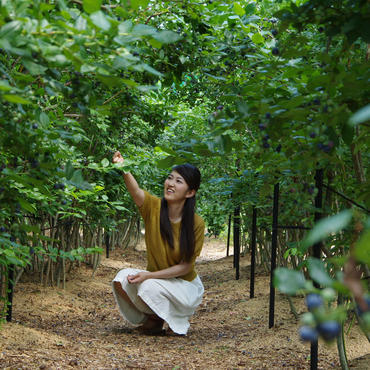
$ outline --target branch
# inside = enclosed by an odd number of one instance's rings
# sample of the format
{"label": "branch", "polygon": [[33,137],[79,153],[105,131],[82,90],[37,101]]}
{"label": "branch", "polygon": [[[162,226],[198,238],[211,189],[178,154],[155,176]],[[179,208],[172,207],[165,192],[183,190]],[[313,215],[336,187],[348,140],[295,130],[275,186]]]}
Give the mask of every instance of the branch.
{"label": "branch", "polygon": [[113,95],[113,96],[109,98],[105,101],[104,101],[102,105],[104,105],[108,103],[113,100],[125,90],[121,90],[119,91]]}
{"label": "branch", "polygon": [[165,11],[157,13],[155,13],[149,16],[145,22],[145,24],[148,24],[151,18],[162,15],[163,14],[167,13],[170,11],[168,10]]}

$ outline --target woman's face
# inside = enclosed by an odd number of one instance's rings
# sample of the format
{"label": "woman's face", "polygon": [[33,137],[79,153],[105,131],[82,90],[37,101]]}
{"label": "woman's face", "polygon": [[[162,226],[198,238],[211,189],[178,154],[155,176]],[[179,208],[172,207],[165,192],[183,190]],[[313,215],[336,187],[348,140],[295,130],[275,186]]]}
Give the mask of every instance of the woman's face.
{"label": "woman's face", "polygon": [[187,198],[191,197],[195,194],[195,190],[189,190],[189,187],[182,176],[176,171],[172,171],[168,176],[164,184],[164,198],[169,202],[183,201]]}

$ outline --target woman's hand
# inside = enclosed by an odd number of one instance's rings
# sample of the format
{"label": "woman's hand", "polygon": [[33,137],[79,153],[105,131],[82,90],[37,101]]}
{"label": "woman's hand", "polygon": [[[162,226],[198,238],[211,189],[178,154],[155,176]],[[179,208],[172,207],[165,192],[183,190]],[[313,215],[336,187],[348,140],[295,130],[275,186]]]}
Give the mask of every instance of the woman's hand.
{"label": "woman's hand", "polygon": [[123,157],[119,151],[116,151],[113,156],[113,160],[112,158],[113,163],[122,163],[124,162],[124,158]]}
{"label": "woman's hand", "polygon": [[151,274],[150,272],[141,272],[134,275],[128,275],[127,278],[128,282],[133,284],[140,283],[150,278]]}

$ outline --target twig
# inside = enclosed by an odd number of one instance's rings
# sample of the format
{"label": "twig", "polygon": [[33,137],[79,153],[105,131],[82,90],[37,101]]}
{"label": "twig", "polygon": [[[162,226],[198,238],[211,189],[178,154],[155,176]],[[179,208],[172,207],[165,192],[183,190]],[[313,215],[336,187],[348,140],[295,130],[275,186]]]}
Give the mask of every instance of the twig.
{"label": "twig", "polygon": [[125,90],[121,90],[119,91],[113,95],[113,96],[109,98],[105,101],[104,101],[102,105],[104,105],[108,103],[114,99],[124,91]]}
{"label": "twig", "polygon": [[145,22],[145,24],[148,24],[151,18],[162,15],[163,14],[165,14],[169,12],[169,10],[167,10],[162,12],[156,13],[155,13],[149,16]]}

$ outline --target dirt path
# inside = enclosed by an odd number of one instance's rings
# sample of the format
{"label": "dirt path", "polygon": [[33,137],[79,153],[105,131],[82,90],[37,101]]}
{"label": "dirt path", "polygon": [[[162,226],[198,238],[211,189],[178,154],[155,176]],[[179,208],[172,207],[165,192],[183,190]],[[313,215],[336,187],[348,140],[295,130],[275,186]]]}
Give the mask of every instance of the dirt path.
{"label": "dirt path", "polygon": [[[111,292],[110,283],[118,269],[131,266],[145,267],[145,255],[143,251],[115,251],[109,259],[104,259],[93,277],[91,270],[84,266],[74,271],[67,283],[66,289],[44,288],[32,282],[21,282],[16,287],[13,312],[13,322],[4,324],[0,333],[0,368],[19,369],[129,369],[309,369],[310,345],[300,343],[297,336],[297,323],[290,312],[287,300],[277,293],[275,327],[268,330],[269,277],[261,271],[257,271],[255,291],[256,298],[249,300],[249,262],[247,257],[241,257],[241,278],[236,282],[231,257],[216,259],[226,255],[223,244],[207,241],[197,267],[206,289],[204,300],[191,321],[191,327],[186,337],[164,336],[143,336],[130,329],[119,315]],[[369,345],[355,327],[350,332],[347,343],[349,360],[369,354]],[[336,345],[329,347],[319,344],[319,369],[338,368]],[[356,369],[365,369],[370,360],[369,355],[366,360],[354,362]],[[304,312],[303,299],[295,299],[297,312]]]}

